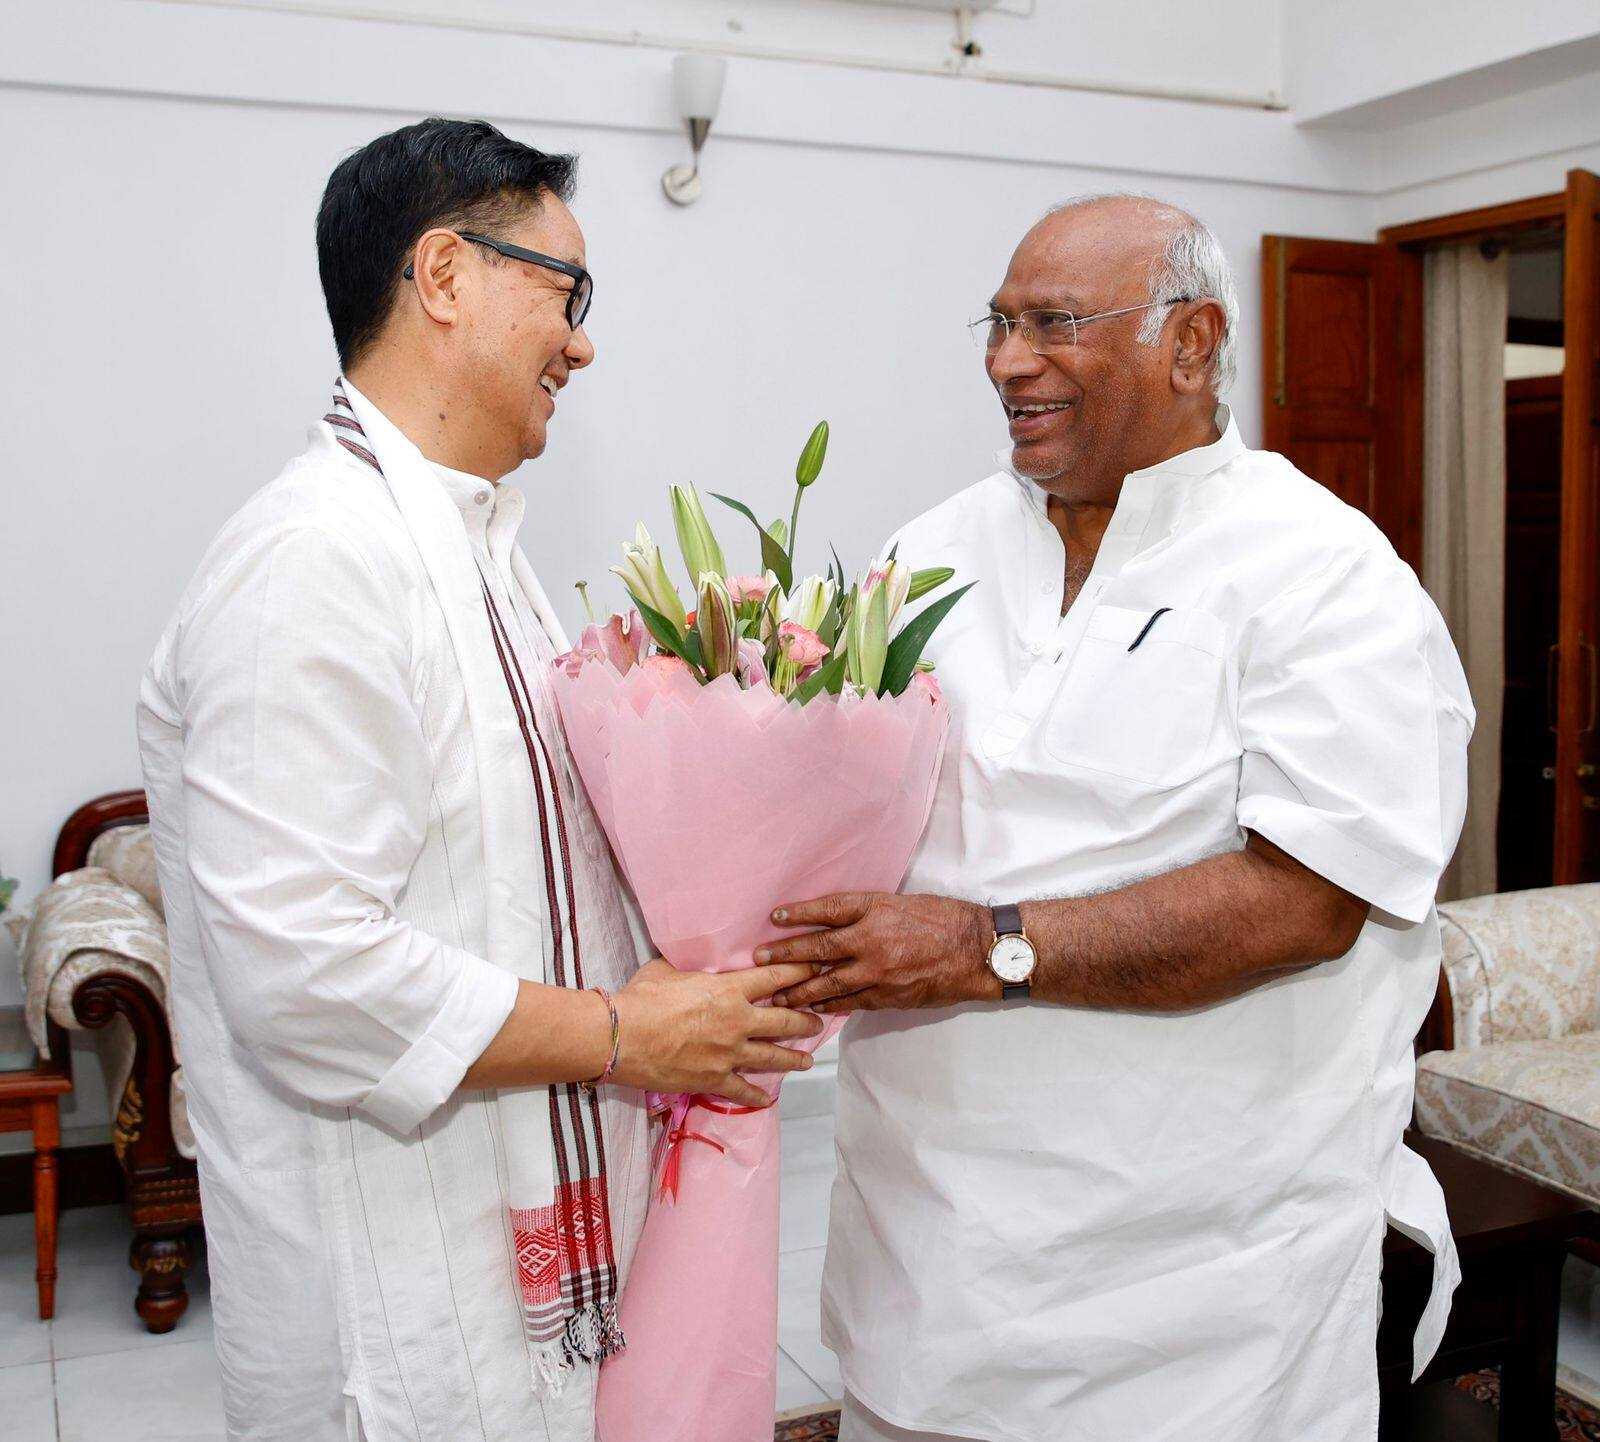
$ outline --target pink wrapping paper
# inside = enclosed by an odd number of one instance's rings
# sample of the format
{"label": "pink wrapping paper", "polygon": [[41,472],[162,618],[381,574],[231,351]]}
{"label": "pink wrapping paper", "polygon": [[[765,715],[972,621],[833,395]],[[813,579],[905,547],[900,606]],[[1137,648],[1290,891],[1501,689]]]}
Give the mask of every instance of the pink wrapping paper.
{"label": "pink wrapping paper", "polygon": [[[578,770],[662,954],[678,968],[723,971],[750,966],[755,946],[782,933],[769,923],[773,905],[837,891],[897,890],[928,816],[948,722],[946,705],[918,680],[900,698],[820,697],[801,708],[761,685],[743,691],[730,676],[703,687],[684,671],[654,660],[621,676],[605,661],[589,660],[574,677],[558,666],[553,684]],[[598,1442],[753,1442],[770,1437],[775,1408],[779,1158],[777,1109],[731,1116],[697,1105],[683,1118],[677,1203],[653,1202],[621,1299],[620,1318],[628,1348],[604,1364],[599,1382]],[[755,1078],[775,1096],[779,1078]]]}

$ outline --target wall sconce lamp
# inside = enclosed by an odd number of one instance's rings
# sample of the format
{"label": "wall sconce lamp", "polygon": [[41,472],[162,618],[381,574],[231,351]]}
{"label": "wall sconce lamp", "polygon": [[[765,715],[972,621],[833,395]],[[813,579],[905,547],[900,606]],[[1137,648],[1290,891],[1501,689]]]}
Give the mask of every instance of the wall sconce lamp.
{"label": "wall sconce lamp", "polygon": [[698,166],[700,154],[718,110],[726,76],[726,61],[720,56],[685,52],[673,58],[673,82],[677,111],[687,127],[693,154],[692,164],[671,166],[663,175],[662,186],[667,198],[679,206],[691,205],[702,194]]}

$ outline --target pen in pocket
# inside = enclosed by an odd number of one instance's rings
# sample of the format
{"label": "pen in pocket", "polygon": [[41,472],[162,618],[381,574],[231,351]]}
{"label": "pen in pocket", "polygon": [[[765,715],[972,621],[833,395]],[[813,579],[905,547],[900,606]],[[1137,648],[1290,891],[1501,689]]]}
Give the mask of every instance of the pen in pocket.
{"label": "pen in pocket", "polygon": [[1172,607],[1160,607],[1152,614],[1139,633],[1127,649],[1130,654],[1142,643],[1161,616],[1171,611]]}

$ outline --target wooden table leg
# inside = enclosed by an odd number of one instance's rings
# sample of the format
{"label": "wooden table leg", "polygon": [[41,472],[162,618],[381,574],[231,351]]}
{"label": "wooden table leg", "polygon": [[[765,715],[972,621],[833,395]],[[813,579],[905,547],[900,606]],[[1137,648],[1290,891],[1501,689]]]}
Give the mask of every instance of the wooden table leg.
{"label": "wooden table leg", "polygon": [[58,1099],[52,1095],[32,1103],[32,1127],[34,1151],[33,1192],[36,1248],[36,1276],[39,1316],[43,1321],[53,1319],[57,1278],[58,1150],[60,1141]]}
{"label": "wooden table leg", "polygon": [[1562,1268],[1565,1260],[1565,1247],[1549,1247],[1520,1254],[1515,1272],[1507,1268],[1507,1285],[1516,1287],[1517,1344],[1509,1352],[1501,1368],[1500,1442],[1553,1442],[1557,1435],[1554,1419]]}

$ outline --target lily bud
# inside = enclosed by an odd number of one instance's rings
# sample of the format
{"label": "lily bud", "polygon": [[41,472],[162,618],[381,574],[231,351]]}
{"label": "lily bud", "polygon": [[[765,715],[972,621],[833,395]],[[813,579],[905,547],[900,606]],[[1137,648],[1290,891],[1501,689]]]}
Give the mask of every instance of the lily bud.
{"label": "lily bud", "polygon": [[796,468],[796,483],[802,489],[811,485],[819,475],[825,459],[829,436],[829,427],[827,421],[820,421],[813,430],[799,458]]}
{"label": "lily bud", "polygon": [[847,672],[849,678],[869,693],[875,694],[880,687],[887,654],[889,625],[889,588],[881,582],[860,594],[857,605],[851,616],[847,636]]}
{"label": "lily bud", "polygon": [[951,580],[955,573],[952,567],[942,566],[915,571],[911,575],[907,601],[915,601]]}
{"label": "lily bud", "polygon": [[725,577],[727,568],[723,553],[708,522],[696,489],[673,484],[670,489],[671,506],[677,536],[689,577],[698,589],[701,575],[709,573]]}
{"label": "lily bud", "polygon": [[887,624],[892,628],[909,596],[914,577],[909,567],[894,558],[886,561],[875,563],[862,585],[863,602],[869,602],[874,590],[881,587],[885,592],[887,600],[886,606]]}
{"label": "lily bud", "polygon": [[770,642],[785,617],[788,599],[783,587],[779,584],[775,575],[770,571],[765,574],[771,577],[772,583],[763,602],[760,615],[759,638],[764,645]]}
{"label": "lily bud", "polygon": [[815,632],[819,630],[837,593],[836,582],[814,575],[805,578],[785,602],[781,619],[791,621],[807,631]]}
{"label": "lily bud", "polygon": [[707,571],[700,576],[695,625],[700,641],[705,673],[708,681],[735,671],[739,663],[736,608],[721,576]]}
{"label": "lily bud", "polygon": [[686,626],[686,614],[680,598],[667,576],[661,553],[643,523],[638,523],[634,541],[623,545],[623,564],[610,569],[623,583],[635,601],[658,612],[682,632]]}

